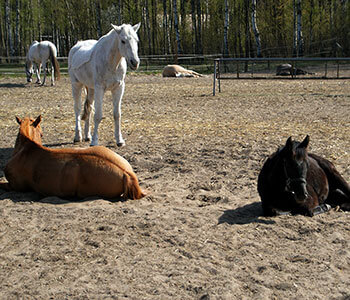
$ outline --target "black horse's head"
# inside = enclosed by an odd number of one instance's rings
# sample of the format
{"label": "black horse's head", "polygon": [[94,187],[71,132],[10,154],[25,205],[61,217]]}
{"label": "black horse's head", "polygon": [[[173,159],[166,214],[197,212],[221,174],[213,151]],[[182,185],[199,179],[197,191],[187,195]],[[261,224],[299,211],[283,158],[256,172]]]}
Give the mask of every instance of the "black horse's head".
{"label": "black horse's head", "polygon": [[309,136],[306,136],[302,142],[292,141],[292,137],[289,137],[281,151],[283,167],[283,170],[285,178],[285,190],[292,194],[296,202],[303,203],[307,199],[309,195],[307,191],[307,180],[308,160],[307,149],[309,142]]}

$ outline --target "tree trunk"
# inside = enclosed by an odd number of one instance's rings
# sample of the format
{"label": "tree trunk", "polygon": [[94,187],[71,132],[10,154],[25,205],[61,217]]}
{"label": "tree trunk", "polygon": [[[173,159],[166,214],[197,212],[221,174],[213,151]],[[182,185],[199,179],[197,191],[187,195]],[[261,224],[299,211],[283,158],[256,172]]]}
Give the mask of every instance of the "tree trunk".
{"label": "tree trunk", "polygon": [[224,42],[223,57],[228,57],[229,52],[228,49],[228,25],[229,21],[228,6],[228,0],[225,0],[224,3],[225,14],[224,27]]}
{"label": "tree trunk", "polygon": [[194,53],[198,53],[198,39],[197,26],[195,10],[195,1],[193,0],[191,0],[191,11],[192,29],[192,44],[194,45],[194,49],[192,50]]}
{"label": "tree trunk", "polygon": [[144,2],[145,8],[145,19],[146,33],[148,44],[148,54],[153,54],[152,50],[151,39],[150,26],[149,9],[149,5],[148,0],[145,0],[145,4]]}
{"label": "tree trunk", "polygon": [[177,0],[173,0],[174,19],[174,27],[176,40],[177,46],[177,50],[176,54],[180,54],[182,53],[181,46],[180,36],[178,20],[177,5]]}
{"label": "tree trunk", "polygon": [[302,32],[302,15],[301,4],[301,0],[297,0],[297,56],[303,56],[304,54],[304,44]]}
{"label": "tree trunk", "polygon": [[262,57],[261,48],[261,44],[260,35],[256,22],[256,0],[252,0],[251,18],[252,20],[252,27],[254,34],[256,42],[257,50],[257,57]]}
{"label": "tree trunk", "polygon": [[15,34],[15,54],[16,56],[20,56],[20,33],[19,35],[20,29],[20,1],[18,0],[16,0],[16,17]]}
{"label": "tree trunk", "polygon": [[41,24],[41,16],[40,12],[41,6],[40,0],[37,0],[38,16],[38,20],[37,18],[38,24],[37,22],[38,30],[38,38],[39,42],[42,41],[42,37]]}
{"label": "tree trunk", "polygon": [[[245,1],[244,4],[245,25],[245,57],[250,57],[250,39],[249,20],[249,1]],[[245,72],[249,71],[248,70],[248,64],[246,61],[245,66]]]}
{"label": "tree trunk", "polygon": [[168,22],[167,5],[167,0],[163,0],[163,54],[166,54],[171,53],[171,46],[169,34]]}
{"label": "tree trunk", "polygon": [[197,0],[196,6],[197,10],[197,20],[198,38],[198,44],[199,42],[198,48],[198,52],[199,54],[203,54],[202,43],[202,32],[201,27],[202,29],[201,14],[201,4],[200,0]]}
{"label": "tree trunk", "polygon": [[96,18],[96,25],[98,37],[99,39],[102,35],[101,18],[101,9],[100,0],[96,1],[95,2]]}
{"label": "tree trunk", "polygon": [[310,25],[309,30],[309,50],[308,48],[309,55],[312,54],[312,50],[313,36],[313,18],[314,4],[314,0],[310,0],[310,8],[309,21]]}
{"label": "tree trunk", "polygon": [[14,56],[14,49],[12,35],[11,17],[10,13],[10,1],[8,0],[6,0],[5,5],[5,17],[7,28],[7,56]]}

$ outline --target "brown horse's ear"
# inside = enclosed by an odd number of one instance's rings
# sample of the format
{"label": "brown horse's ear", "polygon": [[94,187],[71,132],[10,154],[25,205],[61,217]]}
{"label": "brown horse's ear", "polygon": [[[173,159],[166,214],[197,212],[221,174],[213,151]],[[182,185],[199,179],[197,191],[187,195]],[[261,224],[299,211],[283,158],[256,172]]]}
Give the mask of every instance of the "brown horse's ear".
{"label": "brown horse's ear", "polygon": [[19,125],[21,125],[22,121],[19,117],[16,116],[16,120]]}
{"label": "brown horse's ear", "polygon": [[298,148],[305,148],[305,150],[308,146],[309,142],[310,139],[308,134],[303,141],[298,145]]}
{"label": "brown horse's ear", "polygon": [[33,123],[33,126],[36,127],[39,125],[42,119],[41,115],[39,115]]}

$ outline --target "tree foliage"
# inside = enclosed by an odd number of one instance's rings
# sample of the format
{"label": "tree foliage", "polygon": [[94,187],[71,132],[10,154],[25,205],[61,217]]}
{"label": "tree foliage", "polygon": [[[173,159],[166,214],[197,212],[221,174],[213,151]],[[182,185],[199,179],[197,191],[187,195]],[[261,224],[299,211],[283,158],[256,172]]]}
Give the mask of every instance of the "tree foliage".
{"label": "tree foliage", "polygon": [[[251,18],[252,0],[94,0],[4,0],[0,7],[0,56],[24,56],[33,40],[50,40],[58,46],[59,56],[67,56],[70,48],[80,39],[97,39],[111,29],[110,24],[133,23],[143,23],[139,31],[141,55],[157,55],[173,53],[219,54],[232,57],[257,56],[257,51]],[[301,4],[301,25],[303,37],[303,54],[309,56],[350,56],[350,0],[303,0]],[[295,19],[293,15],[295,8],[295,0],[256,0],[256,25],[258,26],[261,45],[261,53],[263,57],[289,56],[293,55],[293,44],[295,36]]]}

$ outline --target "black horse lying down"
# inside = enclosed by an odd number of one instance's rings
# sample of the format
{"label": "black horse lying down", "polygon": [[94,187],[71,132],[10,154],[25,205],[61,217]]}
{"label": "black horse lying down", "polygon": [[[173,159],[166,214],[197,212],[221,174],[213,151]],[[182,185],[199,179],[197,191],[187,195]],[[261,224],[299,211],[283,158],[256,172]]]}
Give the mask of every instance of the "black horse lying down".
{"label": "black horse lying down", "polygon": [[301,214],[311,216],[328,211],[330,207],[339,205],[344,210],[350,210],[350,186],[339,173],[331,162],[315,154],[308,153],[309,136],[307,136],[301,143],[294,141],[289,137],[284,147],[279,149],[269,157],[263,166],[258,177],[258,192],[261,198],[263,210],[265,216],[271,216],[288,213],[295,214]]}

